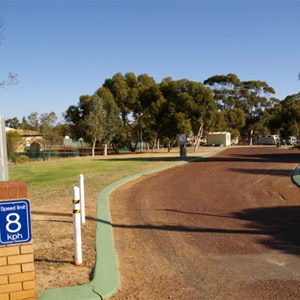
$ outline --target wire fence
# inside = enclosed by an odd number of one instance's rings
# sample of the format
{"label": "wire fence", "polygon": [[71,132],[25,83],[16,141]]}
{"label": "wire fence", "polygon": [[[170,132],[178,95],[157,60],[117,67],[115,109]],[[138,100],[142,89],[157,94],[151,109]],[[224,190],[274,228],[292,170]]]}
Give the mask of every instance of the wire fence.
{"label": "wire fence", "polygon": [[[18,156],[26,156],[31,160],[47,160],[53,158],[63,158],[70,157],[87,156],[91,156],[92,154],[92,148],[90,147],[80,147],[58,146],[54,146],[49,149],[39,150],[41,149],[33,148],[29,149],[25,152],[20,152],[19,151]],[[96,155],[103,155],[104,153],[104,148],[102,147],[96,147],[94,151],[95,156]],[[113,154],[116,152],[110,147],[106,150],[108,155]]]}

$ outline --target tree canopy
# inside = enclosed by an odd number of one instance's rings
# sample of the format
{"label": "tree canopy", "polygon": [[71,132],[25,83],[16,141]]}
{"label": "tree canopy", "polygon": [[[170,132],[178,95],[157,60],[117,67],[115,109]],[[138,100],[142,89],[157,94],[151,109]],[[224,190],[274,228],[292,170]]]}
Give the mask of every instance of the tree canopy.
{"label": "tree canopy", "polygon": [[91,143],[92,147],[92,154],[94,157],[94,150],[97,142],[104,144],[110,143],[117,132],[120,125],[119,113],[111,93],[107,88],[101,88],[93,95],[84,95],[79,98],[79,102],[77,106],[70,106],[67,110],[64,116],[71,129],[73,137],[83,139],[86,141]]}
{"label": "tree canopy", "polygon": [[[247,140],[252,144],[253,135],[256,129],[260,126],[266,111],[274,105],[275,99],[271,97],[275,92],[273,88],[269,86],[266,82],[257,80],[247,81],[241,81],[236,74],[230,74],[226,75],[219,75],[213,76],[204,81],[204,84],[211,87],[213,92],[215,101],[217,102],[219,111],[225,111],[239,109],[245,119],[245,125],[237,127],[228,119],[227,127],[231,128],[237,134],[243,134],[247,136]],[[240,122],[244,123],[241,119]]]}
{"label": "tree canopy", "polygon": [[[77,139],[81,138],[90,143],[94,148],[96,144],[104,146],[110,144],[116,149],[125,146],[132,151],[136,151],[138,143],[142,148],[143,142],[153,147],[163,143],[170,149],[176,142],[179,135],[186,134],[196,150],[201,138],[211,131],[231,131],[232,137],[251,144],[254,136],[261,134],[270,134],[295,135],[299,137],[300,115],[299,94],[291,95],[282,100],[273,98],[275,91],[264,81],[257,80],[243,81],[235,74],[219,75],[211,76],[202,83],[189,80],[184,78],[177,80],[167,77],[158,83],[148,74],[137,75],[131,72],[124,74],[118,73],[107,79],[96,90],[93,94],[80,96],[77,105],[70,105],[64,114],[66,124],[57,124],[57,118],[54,113],[44,114],[32,113],[20,122],[17,118],[7,119],[6,124],[11,127],[38,130],[51,138],[51,130],[55,129],[61,135],[68,133],[73,138]],[[56,142],[53,137],[51,143]]]}
{"label": "tree canopy", "polygon": [[289,95],[283,101],[279,102],[275,105],[273,109],[268,111],[269,115],[269,125],[273,130],[277,130],[285,139],[289,136],[294,136],[299,137],[300,133],[300,93],[297,94]]}

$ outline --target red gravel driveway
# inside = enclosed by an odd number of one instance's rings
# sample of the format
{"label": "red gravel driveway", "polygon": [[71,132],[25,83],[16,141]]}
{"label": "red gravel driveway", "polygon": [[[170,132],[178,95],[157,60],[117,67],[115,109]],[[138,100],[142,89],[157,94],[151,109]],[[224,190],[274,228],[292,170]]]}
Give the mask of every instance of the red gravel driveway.
{"label": "red gravel driveway", "polygon": [[111,194],[110,203],[116,250],[118,256],[122,283],[119,290],[111,299],[300,299],[300,189],[293,184],[290,177],[292,171],[300,161],[300,152],[274,147],[241,147],[228,149],[215,156],[140,178],[123,186]]}

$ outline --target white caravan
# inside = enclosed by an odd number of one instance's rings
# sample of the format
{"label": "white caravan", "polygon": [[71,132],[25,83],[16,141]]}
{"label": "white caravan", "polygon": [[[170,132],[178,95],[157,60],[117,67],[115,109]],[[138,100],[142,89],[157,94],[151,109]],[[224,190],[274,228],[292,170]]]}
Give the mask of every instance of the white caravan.
{"label": "white caravan", "polygon": [[262,135],[257,137],[257,141],[256,144],[263,145],[275,145],[278,141],[279,143],[280,139],[279,135],[270,135],[266,136]]}

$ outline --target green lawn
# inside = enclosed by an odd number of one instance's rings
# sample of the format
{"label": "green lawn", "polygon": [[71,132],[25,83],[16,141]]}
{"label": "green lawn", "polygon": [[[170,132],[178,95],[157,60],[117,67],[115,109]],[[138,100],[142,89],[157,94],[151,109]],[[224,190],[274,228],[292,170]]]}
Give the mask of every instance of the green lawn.
{"label": "green lawn", "polygon": [[84,174],[85,178],[85,185],[88,189],[90,187],[100,191],[104,186],[122,178],[147,170],[158,168],[175,162],[178,158],[140,158],[136,157],[121,159],[115,158],[99,159],[85,158],[72,158],[56,159],[45,161],[34,161],[22,164],[9,164],[9,179],[14,180],[21,179],[26,181],[28,186],[30,195],[36,198],[46,198],[41,196],[51,193],[60,191],[61,195],[68,194],[73,185],[78,185],[78,174]]}

